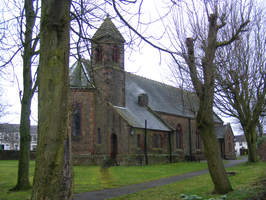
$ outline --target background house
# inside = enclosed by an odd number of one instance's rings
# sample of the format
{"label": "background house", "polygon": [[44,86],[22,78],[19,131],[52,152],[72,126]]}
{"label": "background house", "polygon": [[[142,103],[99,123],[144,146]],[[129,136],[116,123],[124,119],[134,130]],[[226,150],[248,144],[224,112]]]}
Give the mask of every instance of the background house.
{"label": "background house", "polygon": [[[20,138],[19,128],[19,124],[10,124],[6,123],[4,124],[0,124],[0,141],[1,149],[4,150],[19,150]],[[31,136],[31,139],[30,150],[36,150],[37,146],[37,126],[31,126],[30,132]]]}
{"label": "background house", "polygon": [[238,135],[236,136],[235,137],[235,150],[237,155],[240,155],[240,149],[243,148],[248,149],[248,145],[246,140],[245,135]]}

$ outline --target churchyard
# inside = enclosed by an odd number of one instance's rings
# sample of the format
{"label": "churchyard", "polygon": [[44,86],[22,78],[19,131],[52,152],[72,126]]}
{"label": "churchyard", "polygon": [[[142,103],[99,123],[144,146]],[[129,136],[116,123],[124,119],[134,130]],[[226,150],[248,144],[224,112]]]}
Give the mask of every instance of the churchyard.
{"label": "churchyard", "polygon": [[[80,193],[103,189],[109,187],[116,187],[144,182],[159,179],[166,177],[182,174],[207,168],[207,162],[195,163],[180,162],[180,163],[161,165],[135,166],[129,166],[123,167],[115,166],[108,169],[112,179],[111,183],[105,182],[100,172],[100,166],[74,166],[75,185],[74,192],[76,193]],[[194,194],[199,196],[203,199],[218,198],[222,196],[210,194],[213,188],[213,185],[209,174],[200,176],[185,180],[172,184],[147,190],[133,194],[119,197],[114,199],[183,199],[179,196],[182,194],[190,195]],[[234,191],[227,194],[227,199],[243,199],[262,193],[262,191],[266,191],[266,162],[258,162],[260,163],[249,164],[243,163],[236,167],[230,168],[226,168],[226,171],[235,171],[238,173],[233,176],[229,176],[230,181],[234,189]],[[0,199],[13,200],[30,199],[31,190],[16,192],[9,192],[8,190],[16,184],[18,161],[10,160],[0,160]],[[30,180],[32,185],[34,171],[35,161],[30,161]]]}

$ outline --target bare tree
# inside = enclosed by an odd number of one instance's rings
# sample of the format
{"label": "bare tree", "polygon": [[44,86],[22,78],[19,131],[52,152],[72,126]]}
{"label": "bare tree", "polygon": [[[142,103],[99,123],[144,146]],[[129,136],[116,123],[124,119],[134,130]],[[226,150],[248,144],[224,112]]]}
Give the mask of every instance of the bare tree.
{"label": "bare tree", "polygon": [[[249,16],[251,1],[242,3],[237,1],[186,1],[175,1],[167,2],[167,6],[161,6],[160,8],[168,8],[168,11],[159,9],[157,14],[160,18],[156,20],[161,23],[157,26],[162,26],[163,32],[160,38],[168,38],[167,42],[158,42],[152,35],[148,35],[148,25],[145,29],[139,25],[141,22],[141,14],[143,1],[140,1],[138,5],[136,1],[120,1],[130,6],[137,4],[138,10],[138,14],[137,18],[139,23],[135,26],[130,24],[131,18],[127,16],[128,12],[124,15],[126,9],[121,4],[117,4],[118,1],[112,0],[113,6],[117,14],[123,22],[126,25],[137,35],[143,40],[162,52],[166,52],[170,53],[183,77],[190,77],[189,84],[192,85],[199,101],[199,106],[195,113],[196,124],[199,130],[203,142],[208,163],[208,167],[214,184],[214,188],[213,193],[226,193],[233,190],[227,176],[221,159],[215,131],[215,126],[213,118],[213,106],[215,82],[215,67],[214,63],[217,51],[217,49],[232,43],[238,38],[249,22]],[[226,25],[230,27],[230,34],[226,38],[221,36]],[[233,27],[229,20],[233,20],[236,15],[239,20]],[[172,13],[172,19],[169,19],[169,13]],[[245,8],[240,11],[238,10],[243,7]],[[190,35],[192,38],[185,38]]]}
{"label": "bare tree", "polygon": [[1,45],[1,68],[14,67],[15,71],[15,65],[20,65],[20,59],[19,53],[22,53],[23,71],[23,88],[20,92],[21,111],[20,122],[20,148],[18,172],[18,177],[16,186],[11,190],[24,190],[30,188],[29,175],[30,144],[30,127],[31,105],[31,101],[37,86],[36,78],[32,71],[34,59],[36,59],[38,53],[36,50],[39,41],[38,34],[38,28],[36,25],[36,21],[38,14],[39,4],[38,6],[39,1],[27,0],[23,4],[12,2],[3,2],[7,10],[6,10],[8,18],[3,21],[4,33]]}
{"label": "bare tree", "polygon": [[[249,162],[258,162],[256,146],[257,136],[257,126],[261,124],[260,117],[265,112],[266,106],[265,98],[266,94],[266,67],[265,63],[266,55],[265,49],[266,45],[265,8],[261,5],[254,5],[254,8],[249,17],[251,21],[248,28],[246,30],[246,34],[236,39],[238,39],[235,43],[222,48],[219,50],[216,62],[217,69],[216,77],[218,85],[216,89],[216,105],[222,112],[239,120],[245,135],[248,145]],[[228,33],[225,29],[224,36]]]}

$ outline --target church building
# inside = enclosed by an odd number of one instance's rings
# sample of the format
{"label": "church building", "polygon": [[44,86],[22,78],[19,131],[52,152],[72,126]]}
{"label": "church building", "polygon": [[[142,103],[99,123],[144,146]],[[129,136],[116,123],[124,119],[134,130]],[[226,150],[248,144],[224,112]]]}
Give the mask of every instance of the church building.
{"label": "church building", "polygon": [[[200,135],[196,128],[193,111],[197,110],[197,105],[195,94],[184,90],[129,73],[124,70],[124,46],[125,40],[108,16],[91,39],[91,56],[90,60],[81,59],[74,64],[70,69],[70,87],[72,111],[71,120],[72,142],[73,161],[75,165],[102,165],[108,162],[117,165],[140,165],[179,162],[185,160],[187,155],[194,155],[202,159],[205,159],[204,147],[201,140]],[[214,118],[216,126],[217,140],[220,146],[222,157],[228,159],[235,159],[234,140],[234,136],[230,124],[224,126],[222,120],[214,113]]]}

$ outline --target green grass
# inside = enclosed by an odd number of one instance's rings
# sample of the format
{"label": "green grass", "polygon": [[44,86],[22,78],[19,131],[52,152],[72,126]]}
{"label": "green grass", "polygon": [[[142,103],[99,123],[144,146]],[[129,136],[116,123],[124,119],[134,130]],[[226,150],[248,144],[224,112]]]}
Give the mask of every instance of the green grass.
{"label": "green grass", "polygon": [[98,190],[101,190],[102,188],[100,184],[99,177],[99,170],[100,166],[93,165],[91,166],[74,166],[74,183],[75,181],[74,189],[74,193],[81,193]]}
{"label": "green grass", "polygon": [[[111,199],[132,199],[136,200],[141,199],[151,199],[155,200],[164,199],[183,199],[179,196],[182,194],[191,195],[196,195],[204,199],[217,198],[217,199],[221,197],[221,195],[215,195],[211,194],[213,189],[213,185],[209,174],[204,175],[188,179],[175,183],[143,191],[135,193],[130,195],[126,195],[116,198]],[[261,184],[262,178],[266,183],[266,163],[261,162],[257,163],[248,165],[245,163],[240,164],[238,167],[226,168],[227,171],[235,171],[239,173],[234,176],[229,176],[230,182],[234,190],[234,191],[227,194],[227,199],[234,200],[232,199],[237,199],[241,200],[252,196],[265,191],[266,187]]]}
{"label": "green grass", "polygon": [[[152,165],[144,166],[112,167],[108,169],[117,186],[129,185],[167,177],[207,168],[207,163],[185,163],[181,162],[179,163],[164,165]],[[210,194],[213,188],[212,182],[209,175],[205,175],[185,180],[169,185],[152,189],[127,196],[118,198],[119,199],[178,199],[181,193],[189,195],[194,194],[205,198],[220,197]],[[266,163],[260,163],[248,165],[242,163],[239,167],[233,168],[227,168],[226,171],[236,171],[239,173],[235,176],[231,176],[230,180],[235,192],[229,193],[231,198],[228,199],[241,199],[234,196],[247,196],[253,192],[257,193],[257,190],[250,191],[251,185],[258,181],[260,176],[266,178]],[[17,177],[17,173],[18,161],[12,161],[0,161],[0,200],[21,200],[30,199],[31,190],[19,192],[9,192],[8,190],[15,186]],[[74,166],[74,176],[75,184],[74,193],[80,193],[103,189],[100,182],[100,171],[99,173],[100,166]],[[30,181],[32,185],[35,162],[34,161],[30,161]]]}
{"label": "green grass", "polygon": [[[108,169],[115,182],[117,186],[121,186],[126,185],[139,183],[171,176],[207,168],[207,163],[185,163],[182,162],[169,165],[152,165],[144,166],[116,167],[112,167]],[[19,200],[24,199],[30,199],[31,190],[20,192],[9,192],[9,188],[10,189],[15,186],[17,180],[17,175],[18,161],[10,160],[0,161],[0,200],[5,199]],[[103,189],[100,182],[100,176],[99,172],[100,166],[74,166],[74,180],[75,182],[74,193],[80,193],[92,191],[99,190]],[[32,185],[35,163],[34,161],[30,161],[30,182]]]}
{"label": "green grass", "polygon": [[[18,160],[0,160],[0,200],[15,200],[30,199],[31,189],[26,191],[18,192],[9,192],[9,189],[13,188],[17,182]],[[75,184],[74,193],[80,193],[102,189],[99,180],[99,166],[74,166],[74,178]],[[30,183],[32,186],[33,180],[35,164],[35,161],[30,161]]]}
{"label": "green grass", "polygon": [[146,182],[153,180],[159,179],[172,176],[200,170],[208,168],[207,167],[207,163],[205,162],[198,163],[192,162],[194,163],[188,162],[190,163],[179,162],[181,163],[177,163],[165,165],[158,165],[136,166],[120,166],[112,167],[109,169],[110,173],[115,180],[117,185],[117,186],[121,186],[139,183]]}
{"label": "green grass", "polygon": [[[16,185],[17,181],[18,167],[18,161],[10,160],[0,160],[0,200],[6,200],[10,199],[15,200],[30,199],[30,196],[31,190],[24,191],[18,192],[9,192],[8,190],[12,188]],[[30,182],[32,185],[34,172],[35,163],[34,161],[30,161],[30,165],[29,174]]]}

